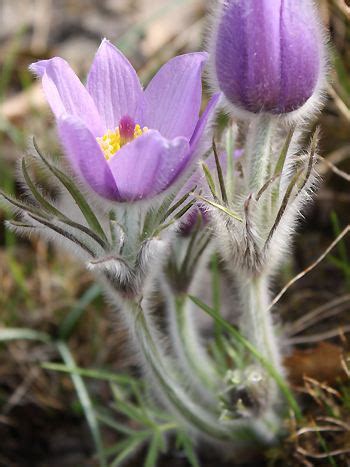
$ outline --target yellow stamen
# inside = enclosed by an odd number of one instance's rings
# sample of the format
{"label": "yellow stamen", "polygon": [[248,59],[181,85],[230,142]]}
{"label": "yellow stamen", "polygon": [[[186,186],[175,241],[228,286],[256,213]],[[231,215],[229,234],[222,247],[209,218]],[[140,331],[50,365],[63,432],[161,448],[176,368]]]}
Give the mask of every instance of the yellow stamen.
{"label": "yellow stamen", "polygon": [[121,136],[119,126],[114,131],[108,130],[102,137],[98,137],[97,140],[105,156],[106,160],[108,160],[112,157],[126,144],[141,136],[148,131],[147,127],[140,128],[142,127],[138,124],[136,124],[134,130],[132,140]]}

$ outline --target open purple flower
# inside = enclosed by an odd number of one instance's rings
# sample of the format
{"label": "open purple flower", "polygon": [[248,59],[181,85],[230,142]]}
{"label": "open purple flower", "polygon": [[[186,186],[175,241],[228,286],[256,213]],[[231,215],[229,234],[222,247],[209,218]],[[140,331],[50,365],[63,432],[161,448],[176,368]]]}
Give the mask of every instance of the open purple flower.
{"label": "open purple flower", "polygon": [[225,0],[220,8],[217,25],[213,34],[212,47],[214,80],[225,95],[228,101],[236,107],[252,113],[267,112],[274,114],[282,114],[291,112],[303,106],[315,92],[324,76],[324,58],[325,54],[322,28],[312,0]]}
{"label": "open purple flower", "polygon": [[31,70],[41,78],[46,97],[56,118],[60,137],[68,157],[76,173],[82,177],[94,191],[105,198],[122,202],[151,198],[168,189],[193,162],[195,152],[209,117],[219,97],[213,97],[200,119],[199,115],[202,95],[201,76],[207,53],[194,53],[176,57],[163,66],[144,91],[134,69],[124,55],[107,40],[103,40],[91,67],[85,88],[65,60],[58,57],[31,64]]}

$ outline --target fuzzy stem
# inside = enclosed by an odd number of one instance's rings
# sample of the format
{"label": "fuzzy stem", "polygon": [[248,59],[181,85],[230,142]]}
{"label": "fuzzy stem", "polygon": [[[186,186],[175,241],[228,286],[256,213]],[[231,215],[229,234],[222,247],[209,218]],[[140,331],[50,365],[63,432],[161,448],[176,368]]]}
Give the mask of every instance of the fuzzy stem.
{"label": "fuzzy stem", "polygon": [[[234,438],[242,429],[231,430],[229,425],[224,425],[219,422],[219,411],[213,407],[208,407],[208,404],[200,400],[191,393],[185,385],[177,367],[171,359],[167,357],[168,349],[152,318],[152,312],[149,308],[148,300],[137,297],[129,300],[121,297],[112,284],[104,281],[102,282],[109,297],[121,312],[122,317],[130,333],[135,350],[139,353],[140,361],[144,366],[145,371],[158,397],[190,430],[216,440],[227,441]],[[143,291],[146,297],[149,296],[146,286]]]}
{"label": "fuzzy stem", "polygon": [[220,444],[229,442],[231,447],[248,445],[269,443],[276,437],[276,419],[270,410],[266,411],[259,417],[252,419],[239,419],[229,422],[220,422],[217,413],[213,412],[208,405],[203,406],[199,404],[197,398],[187,390],[179,382],[179,375],[172,372],[170,362],[164,355],[159,347],[159,343],[152,335],[148,322],[148,315],[140,306],[135,304],[134,306],[135,330],[140,349],[151,373],[155,389],[163,396],[163,400],[166,404],[188,428],[205,438]]}
{"label": "fuzzy stem", "polygon": [[134,347],[139,351],[141,361],[143,360],[146,372],[158,396],[168,409],[191,431],[215,442],[230,442],[233,446],[236,442],[240,444],[263,443],[270,442],[268,423],[264,418],[253,420],[239,420],[228,423],[219,422],[220,411],[208,406],[205,401],[201,401],[183,384],[182,379],[172,361],[167,357],[163,342],[151,318],[146,302],[141,306],[140,301],[125,300],[121,303],[119,295],[109,285],[106,290],[111,298],[118,306],[130,330],[134,330],[132,334]]}
{"label": "fuzzy stem", "polygon": [[218,375],[209,356],[200,341],[200,337],[194,321],[188,300],[186,296],[174,296],[171,292],[167,296],[167,309],[170,327],[170,335],[174,349],[178,358],[193,384],[198,387],[200,393],[207,398],[212,403],[214,402],[211,390],[218,390],[219,384],[218,379]]}
{"label": "fuzzy stem", "polygon": [[247,430],[243,423],[243,428],[236,427],[234,431],[227,425],[220,424],[218,420],[218,413],[212,413],[208,407],[205,408],[198,404],[185,390],[179,382],[179,377],[172,368],[171,362],[159,348],[159,340],[154,335],[148,318],[148,314],[143,311],[140,305],[133,304],[131,308],[134,320],[134,324],[136,333],[135,337],[143,357],[147,363],[147,366],[151,373],[151,376],[159,393],[162,394],[163,401],[172,408],[191,429],[217,440],[228,441],[236,438],[241,431]]}
{"label": "fuzzy stem", "polygon": [[271,138],[273,131],[273,124],[274,120],[269,115],[261,114],[254,119],[251,123],[246,142],[249,172],[248,175],[248,192],[258,192],[267,180],[271,151]]}
{"label": "fuzzy stem", "polygon": [[[281,354],[277,337],[271,314],[269,310],[270,299],[269,288],[269,279],[267,275],[263,273],[258,276],[249,277],[242,281],[240,289],[242,308],[242,313],[240,321],[240,330],[245,337],[250,341],[263,357],[267,359],[282,376],[284,373]],[[268,397],[272,404],[278,401],[277,383],[270,378]]]}

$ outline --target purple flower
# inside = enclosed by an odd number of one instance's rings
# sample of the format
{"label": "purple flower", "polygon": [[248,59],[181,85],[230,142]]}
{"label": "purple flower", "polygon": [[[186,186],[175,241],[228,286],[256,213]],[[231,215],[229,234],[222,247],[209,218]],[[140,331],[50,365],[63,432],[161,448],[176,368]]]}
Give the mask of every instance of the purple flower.
{"label": "purple flower", "polygon": [[263,111],[275,114],[283,114],[296,110],[305,104],[314,93],[323,76],[324,60],[324,43],[322,29],[312,0],[225,0],[219,13],[218,22],[213,35],[213,58],[214,80],[225,95],[228,101],[236,107],[254,113]]}
{"label": "purple flower", "polygon": [[125,57],[108,40],[103,40],[88,75],[86,88],[80,81],[66,62],[58,57],[31,64],[31,70],[41,78],[46,97],[56,118],[60,137],[71,164],[76,173],[81,176],[94,191],[105,198],[122,202],[151,198],[168,189],[193,162],[195,152],[209,117],[219,97],[215,95],[199,119],[202,94],[201,79],[202,69],[207,58],[206,53],[194,53],[176,57],[163,66],[144,91],[134,69]]}

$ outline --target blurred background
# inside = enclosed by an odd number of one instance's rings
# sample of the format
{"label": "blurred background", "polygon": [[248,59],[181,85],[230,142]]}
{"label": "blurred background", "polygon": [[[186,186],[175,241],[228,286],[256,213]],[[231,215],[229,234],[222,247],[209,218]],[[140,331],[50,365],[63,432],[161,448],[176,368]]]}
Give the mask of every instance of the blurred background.
{"label": "blurred background", "polygon": [[[125,333],[84,267],[36,238],[21,240],[5,229],[3,222],[11,214],[1,206],[0,217],[0,467],[25,466],[75,467],[97,465],[92,441],[70,376],[43,369],[41,363],[59,361],[59,357],[50,343],[38,342],[29,331],[46,333],[53,338],[64,338],[78,365],[84,368],[105,368],[114,371],[126,371],[135,365],[127,344]],[[176,54],[202,49],[207,21],[206,13],[212,1],[200,0],[0,0],[0,188],[16,195],[21,194],[21,186],[15,170],[17,161],[26,153],[30,136],[34,135],[45,154],[59,155],[60,151],[51,114],[45,102],[40,86],[29,73],[28,66],[33,61],[58,55],[66,59],[81,77],[85,77],[101,39],[106,36],[127,55],[146,84],[161,64]],[[349,349],[348,336],[350,329],[350,236],[344,238],[318,266],[290,289],[278,307],[282,323],[291,343],[297,345],[286,359],[291,382],[302,398],[306,417],[305,426],[288,425],[291,435],[284,445],[262,454],[259,465],[350,465],[350,387],[347,357]],[[333,66],[331,96],[319,121],[321,128],[321,153],[327,160],[319,165],[324,181],[315,202],[301,226],[295,247],[295,254],[276,282],[276,291],[318,258],[350,222],[350,170],[350,8],[344,0],[318,0],[323,19],[330,29]],[[108,386],[100,381],[88,381],[91,398],[107,406],[111,398]],[[25,329],[27,339],[9,339],[3,331],[7,329]],[[164,460],[167,465],[188,465],[175,455]],[[115,442],[115,433],[106,429],[103,433],[105,442]],[[304,427],[320,425],[333,428],[319,433]],[[126,465],[142,465],[142,456]],[[213,465],[203,458],[203,465]]]}

